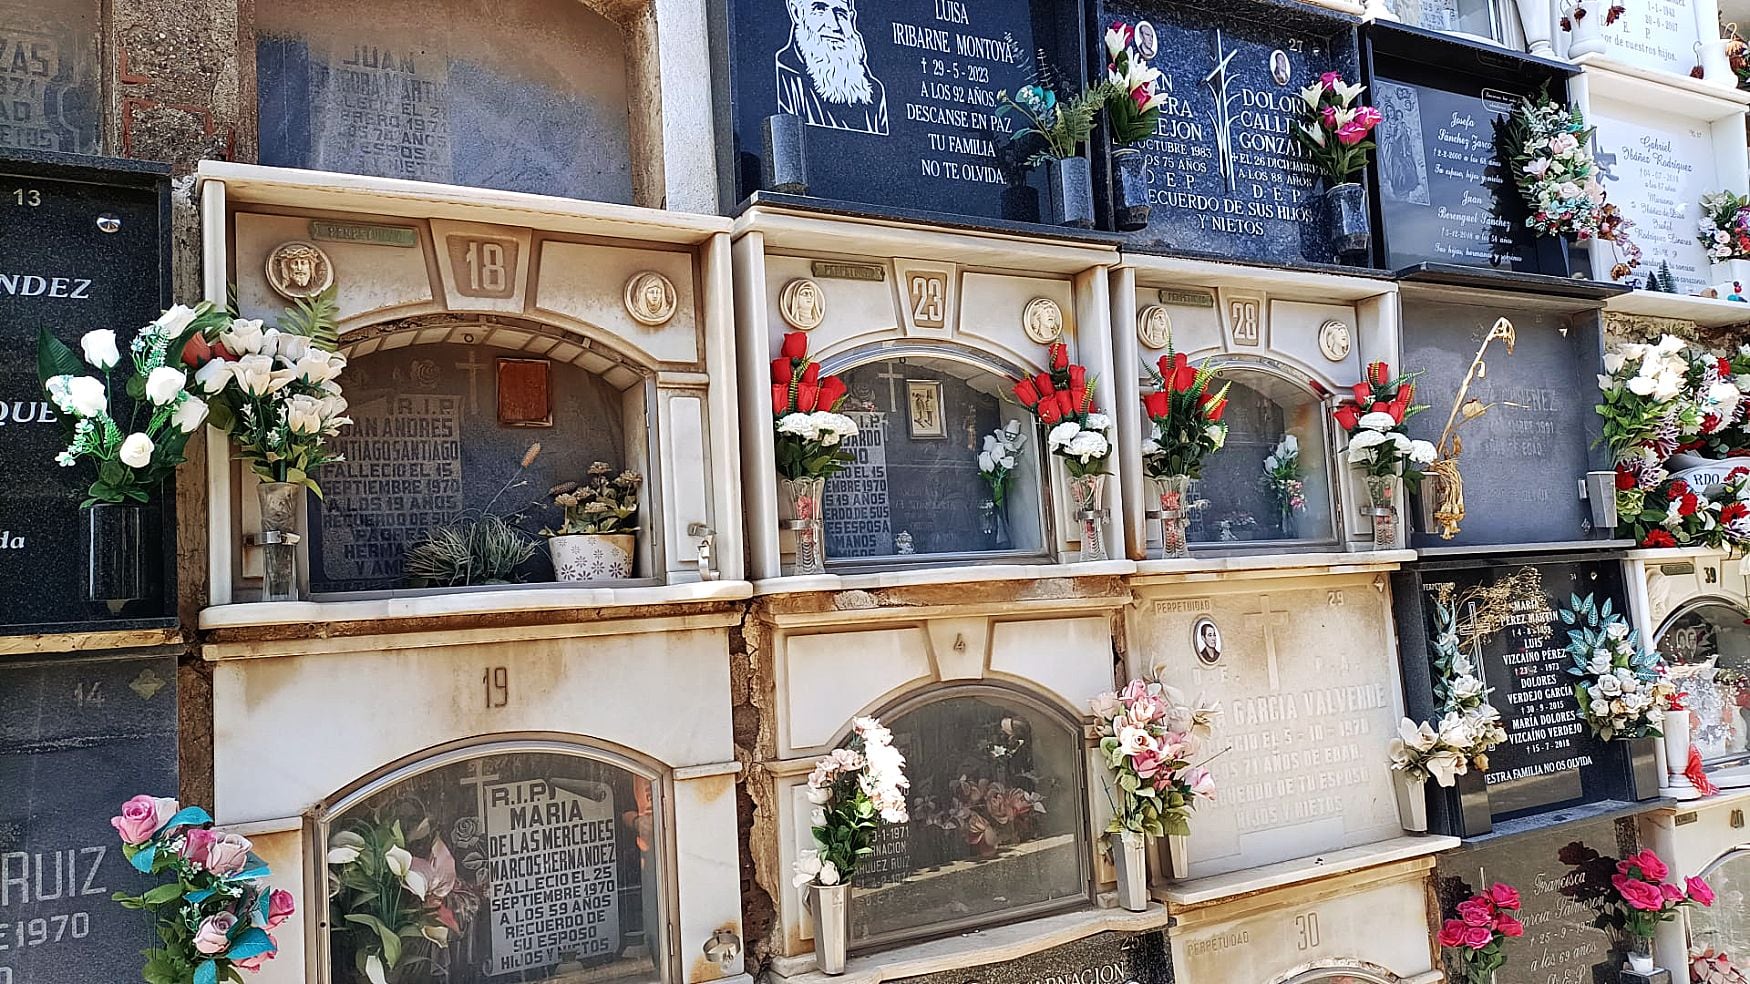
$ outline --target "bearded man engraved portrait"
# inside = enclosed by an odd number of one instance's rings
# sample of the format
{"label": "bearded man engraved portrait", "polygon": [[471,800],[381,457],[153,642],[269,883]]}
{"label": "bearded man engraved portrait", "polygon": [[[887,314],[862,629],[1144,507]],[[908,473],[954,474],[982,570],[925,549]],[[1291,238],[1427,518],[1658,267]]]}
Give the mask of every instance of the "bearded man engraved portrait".
{"label": "bearded man engraved portrait", "polygon": [[334,277],[333,266],[326,253],[311,243],[303,241],[290,241],[279,245],[266,257],[265,274],[268,282],[274,291],[289,299],[309,298],[320,294],[332,285]]}
{"label": "bearded man engraved portrait", "polygon": [[775,55],[778,107],[783,113],[800,117],[809,125],[886,136],[889,129],[884,85],[869,71],[866,46],[857,26],[856,0],[784,0],[792,28],[787,45]]}

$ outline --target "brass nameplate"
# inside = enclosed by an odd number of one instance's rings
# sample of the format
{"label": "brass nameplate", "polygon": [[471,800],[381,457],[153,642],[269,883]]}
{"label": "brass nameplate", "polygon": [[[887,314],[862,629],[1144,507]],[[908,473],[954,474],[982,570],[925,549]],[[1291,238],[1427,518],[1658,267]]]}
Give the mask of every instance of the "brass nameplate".
{"label": "brass nameplate", "polygon": [[833,279],[842,279],[873,282],[883,282],[885,278],[885,267],[878,264],[852,263],[828,261],[812,261],[811,266],[814,277]]}
{"label": "brass nameplate", "polygon": [[1160,304],[1167,305],[1202,308],[1212,308],[1216,305],[1213,293],[1195,291],[1162,289],[1158,293]]}
{"label": "brass nameplate", "polygon": [[310,237],[314,240],[410,248],[418,246],[418,233],[415,227],[323,220],[311,220],[310,225]]}

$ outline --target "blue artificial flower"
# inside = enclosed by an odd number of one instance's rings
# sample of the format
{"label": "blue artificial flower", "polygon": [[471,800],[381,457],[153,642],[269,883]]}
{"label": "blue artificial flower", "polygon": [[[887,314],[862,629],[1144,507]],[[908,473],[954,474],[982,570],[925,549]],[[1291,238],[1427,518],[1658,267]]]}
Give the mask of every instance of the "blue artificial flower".
{"label": "blue artificial flower", "polygon": [[1016,95],[1015,102],[1028,112],[1038,117],[1044,117],[1055,108],[1057,101],[1056,93],[1042,85],[1035,84],[1020,88]]}

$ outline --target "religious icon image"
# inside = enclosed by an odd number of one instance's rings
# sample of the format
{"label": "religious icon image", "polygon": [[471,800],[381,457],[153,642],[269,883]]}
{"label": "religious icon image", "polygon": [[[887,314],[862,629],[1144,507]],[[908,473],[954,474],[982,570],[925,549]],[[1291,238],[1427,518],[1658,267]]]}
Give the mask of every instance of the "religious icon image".
{"label": "religious icon image", "polygon": [[635,275],[628,281],[625,291],[624,302],[627,312],[641,324],[654,327],[666,324],[675,315],[677,304],[676,292],[673,285],[665,275],[651,271],[646,271]]}
{"label": "religious icon image", "polygon": [[865,42],[857,27],[856,0],[784,0],[792,28],[787,45],[774,56],[779,111],[802,118],[809,125],[885,136],[890,131],[884,85],[870,72]]}
{"label": "religious icon image", "polygon": [[1172,328],[1171,317],[1164,305],[1148,305],[1138,314],[1137,331],[1139,343],[1148,349],[1157,350],[1166,348],[1170,341]]}
{"label": "religious icon image", "polygon": [[1292,82],[1292,65],[1287,53],[1281,49],[1276,49],[1271,53],[1269,65],[1272,79],[1279,85],[1286,86]]}
{"label": "religious icon image", "polygon": [[907,380],[906,384],[909,430],[909,436],[914,439],[943,439],[947,437],[947,424],[942,411],[942,383],[937,380]]}
{"label": "religious icon image", "polygon": [[1347,358],[1352,348],[1351,330],[1347,324],[1337,319],[1331,319],[1324,322],[1320,327],[1318,335],[1318,343],[1321,354],[1330,362],[1340,362]]}
{"label": "religious icon image", "polygon": [[1204,616],[1197,619],[1192,625],[1192,638],[1194,651],[1200,663],[1211,666],[1215,665],[1220,661],[1223,651],[1223,643],[1220,629],[1212,618]]}
{"label": "religious icon image", "polygon": [[1039,344],[1048,344],[1057,340],[1062,336],[1064,327],[1063,316],[1060,306],[1052,299],[1040,297],[1030,300],[1023,311],[1023,326],[1028,338]]}
{"label": "religious icon image", "polygon": [[1423,132],[1418,96],[1411,87],[1378,79],[1375,83],[1384,116],[1377,132],[1379,170],[1382,175],[1385,195],[1395,201],[1425,205],[1431,202],[1424,149],[1422,142]]}
{"label": "religious icon image", "polygon": [[334,284],[334,266],[325,252],[311,243],[304,241],[290,241],[279,245],[269,253],[265,267],[266,279],[275,292],[288,299],[295,300],[315,297]]}
{"label": "religious icon image", "polygon": [[819,326],[824,318],[825,301],[823,292],[813,280],[797,279],[789,282],[783,289],[780,299],[780,312],[784,320],[791,328],[802,331],[809,331]]}

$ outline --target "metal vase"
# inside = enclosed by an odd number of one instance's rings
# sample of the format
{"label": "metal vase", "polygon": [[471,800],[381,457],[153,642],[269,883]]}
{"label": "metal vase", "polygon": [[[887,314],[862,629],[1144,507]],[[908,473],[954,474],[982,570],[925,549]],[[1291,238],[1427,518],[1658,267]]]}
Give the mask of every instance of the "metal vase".
{"label": "metal vase", "polygon": [[1394,788],[1401,827],[1406,831],[1424,834],[1428,829],[1428,800],[1426,792],[1427,779],[1412,779],[1405,771],[1393,769]]}
{"label": "metal vase", "polygon": [[825,573],[825,557],[823,499],[825,479],[817,476],[781,481],[781,491],[793,517],[784,525],[795,533],[794,565],[791,573],[795,575],[816,575]]}
{"label": "metal vase", "polygon": [[1115,224],[1120,231],[1138,231],[1147,227],[1151,214],[1151,206],[1148,197],[1148,173],[1144,156],[1133,149],[1114,153],[1116,172],[1116,182]]}
{"label": "metal vase", "polygon": [[303,504],[305,486],[300,483],[268,482],[257,486],[262,528],[256,540],[263,553],[263,601],[298,601],[300,594],[297,567],[297,520]]}
{"label": "metal vase", "polygon": [[1085,157],[1077,157],[1046,160],[1046,172],[1051,202],[1051,220],[1054,224],[1079,228],[1091,228],[1094,224],[1094,212],[1090,163]]}
{"label": "metal vase", "polygon": [[1161,559],[1185,559],[1191,556],[1188,547],[1187,533],[1189,521],[1188,495],[1189,475],[1170,475],[1148,479],[1159,506],[1161,529]]}
{"label": "metal vase", "polygon": [[842,882],[831,886],[816,884],[809,885],[811,914],[817,967],[824,975],[842,975],[845,970],[849,925],[850,884]]}
{"label": "metal vase", "polygon": [[128,602],[144,598],[151,594],[148,582],[146,539],[147,528],[146,505],[131,502],[121,503],[97,502],[83,508],[82,538],[87,564],[87,573],[84,587],[86,600],[106,604],[113,615]]}
{"label": "metal vase", "polygon": [[1103,506],[1103,491],[1107,475],[1096,474],[1070,478],[1070,491],[1080,529],[1081,543],[1080,561],[1093,562],[1108,560],[1105,542],[1104,523],[1106,512]]}
{"label": "metal vase", "polygon": [[1116,874],[1118,906],[1128,911],[1139,912],[1148,908],[1149,896],[1146,855],[1146,839],[1142,833],[1125,830],[1111,833],[1109,839],[1111,852]]}
{"label": "metal vase", "polygon": [[1369,502],[1361,510],[1362,515],[1371,519],[1373,535],[1373,550],[1393,550],[1398,542],[1398,515],[1396,506],[1398,483],[1397,477],[1367,475],[1364,480]]}
{"label": "metal vase", "polygon": [[1340,255],[1367,250],[1371,238],[1368,214],[1368,202],[1365,188],[1357,182],[1347,182],[1330,187],[1324,196],[1333,250]]}

